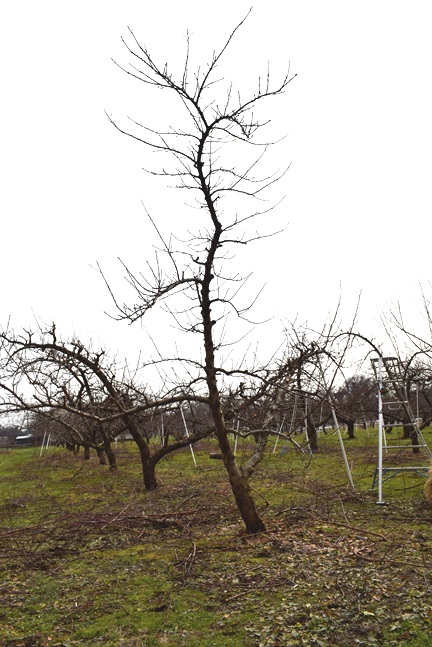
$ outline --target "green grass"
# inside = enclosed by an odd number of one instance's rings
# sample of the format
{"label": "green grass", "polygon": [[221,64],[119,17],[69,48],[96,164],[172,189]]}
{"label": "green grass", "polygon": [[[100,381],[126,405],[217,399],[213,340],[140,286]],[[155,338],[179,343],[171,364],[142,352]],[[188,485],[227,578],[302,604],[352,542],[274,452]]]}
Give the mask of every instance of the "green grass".
{"label": "green grass", "polygon": [[[194,468],[189,449],[168,457],[158,465],[159,490],[147,493],[143,490],[137,452],[131,443],[116,448],[120,471],[113,476],[93,458],[89,462],[60,449],[51,449],[39,459],[39,450],[23,449],[0,453],[0,647],[44,647],[51,645],[121,647],[168,646],[215,647],[310,645],[340,647],[352,645],[423,647],[430,644],[432,583],[431,579],[432,509],[425,504],[422,493],[424,479],[408,471],[383,485],[387,506],[376,506],[376,492],[370,492],[376,460],[376,432],[357,432],[357,439],[345,442],[358,493],[351,493],[335,435],[320,436],[321,450],[311,461],[290,448],[281,458],[272,444],[250,483],[268,532],[254,538],[245,535],[220,461],[208,459],[211,444],[202,442],[196,449],[198,467]],[[247,448],[239,441],[239,460]],[[430,429],[425,436],[432,441]]]}

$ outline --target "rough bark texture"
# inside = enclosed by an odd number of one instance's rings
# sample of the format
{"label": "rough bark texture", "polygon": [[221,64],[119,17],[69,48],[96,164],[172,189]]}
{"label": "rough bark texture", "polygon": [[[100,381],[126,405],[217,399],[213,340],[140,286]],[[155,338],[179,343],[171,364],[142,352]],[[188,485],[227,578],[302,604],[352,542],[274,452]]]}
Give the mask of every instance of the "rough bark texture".
{"label": "rough bark texture", "polygon": [[156,461],[152,459],[147,441],[141,434],[134,421],[129,417],[125,417],[125,423],[139,449],[143,477],[144,487],[148,491],[156,489],[158,486],[155,470],[156,465]]}
{"label": "rough bark texture", "polygon": [[267,432],[262,432],[256,440],[256,443],[254,451],[252,455],[245,465],[242,470],[244,475],[249,479],[254,472],[256,467],[261,460],[264,454],[268,439],[269,433]]}
{"label": "rough bark texture", "polygon": [[99,463],[101,466],[105,466],[106,464],[106,455],[103,449],[99,448],[96,448],[97,456],[98,454]]}
{"label": "rough bark texture", "polygon": [[110,471],[117,471],[117,463],[116,456],[111,446],[110,442],[108,440],[104,441],[105,453],[107,457]]}
{"label": "rough bark texture", "polygon": [[420,447],[415,446],[420,442],[418,437],[417,430],[413,425],[409,417],[408,416],[403,418],[402,423],[403,421],[403,439],[409,439],[411,444],[414,446],[412,450],[413,454],[420,454]]}
{"label": "rough bark texture", "polygon": [[316,427],[309,415],[307,418],[307,435],[310,449],[314,453],[318,452],[319,448]]}
{"label": "rough bark texture", "polygon": [[355,439],[355,435],[354,424],[355,426],[354,420],[350,419],[348,419],[347,422],[348,438],[351,439]]}

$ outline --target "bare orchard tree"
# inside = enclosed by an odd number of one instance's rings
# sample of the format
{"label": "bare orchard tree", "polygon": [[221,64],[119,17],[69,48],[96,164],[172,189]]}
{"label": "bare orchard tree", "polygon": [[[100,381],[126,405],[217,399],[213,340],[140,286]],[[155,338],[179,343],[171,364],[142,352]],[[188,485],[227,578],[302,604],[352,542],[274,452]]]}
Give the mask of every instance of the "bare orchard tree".
{"label": "bare orchard tree", "polygon": [[11,413],[22,411],[37,413],[63,430],[63,435],[76,443],[104,452],[108,458],[111,469],[116,470],[115,456],[110,445],[117,435],[124,431],[128,431],[138,447],[141,461],[144,486],[148,491],[157,487],[156,466],[161,459],[176,450],[185,447],[210,434],[214,429],[209,423],[194,426],[189,435],[172,433],[168,427],[162,435],[155,435],[155,420],[188,401],[199,402],[200,398],[189,394],[187,385],[180,383],[174,391],[164,393],[163,397],[139,387],[127,371],[121,372],[118,365],[101,350],[97,351],[75,339],[69,342],[61,340],[54,326],[48,330],[18,335],[8,332],[0,334],[3,350],[3,379],[0,383],[0,411]]}
{"label": "bare orchard tree", "polygon": [[356,421],[360,421],[363,427],[367,429],[367,421],[376,419],[376,386],[370,377],[362,374],[358,374],[347,378],[341,386],[335,390],[333,400],[338,420],[347,425],[348,439],[354,439],[355,435],[354,430]]}
{"label": "bare orchard tree", "polygon": [[323,352],[322,348],[313,343],[302,348],[288,347],[280,361],[274,363],[273,367],[265,367],[248,376],[250,380],[246,381],[246,371],[243,375],[245,381],[240,382],[237,388],[229,393],[228,399],[224,400],[224,421],[230,421],[231,430],[234,435],[254,438],[255,444],[252,452],[241,468],[242,474],[247,478],[251,477],[264,454],[270,435],[278,436],[287,440],[292,440],[292,434],[295,429],[291,425],[289,429],[284,425],[288,415],[292,419],[292,404],[293,396],[297,395],[297,381],[296,377],[302,366]]}
{"label": "bare orchard tree", "polygon": [[[192,233],[185,223],[179,225],[178,238],[166,240],[162,234],[163,216],[151,218],[171,269],[164,270],[160,259],[151,267],[148,276],[136,275],[126,267],[128,281],[136,291],[133,305],[121,305],[112,293],[118,309],[119,317],[133,322],[140,319],[160,301],[168,309],[167,298],[174,297],[171,311],[179,328],[199,334],[202,340],[203,358],[194,365],[198,371],[197,384],[204,384],[216,435],[233,494],[249,534],[265,529],[252,497],[247,477],[236,464],[223,411],[221,392],[223,329],[229,311],[245,318],[247,309],[240,307],[236,298],[243,280],[229,272],[228,263],[231,250],[248,244],[263,237],[256,230],[253,219],[270,211],[272,207],[258,209],[249,202],[260,205],[264,191],[284,175],[284,171],[258,176],[255,168],[270,144],[259,139],[260,132],[269,120],[256,117],[261,105],[268,99],[281,96],[292,79],[289,72],[273,86],[269,73],[257,80],[256,89],[245,98],[229,84],[221,91],[220,67],[233,39],[245,20],[237,25],[219,51],[214,53],[207,65],[191,69],[191,53],[188,40],[184,66],[177,78],[167,64],[159,64],[131,30],[123,41],[131,58],[129,66],[119,66],[148,91],[147,101],[164,100],[163,107],[166,112],[173,106],[174,113],[168,117],[170,124],[175,120],[180,125],[158,129],[134,120],[132,130],[123,127],[110,116],[110,122],[120,131],[151,150],[169,155],[168,166],[150,169],[150,173],[164,176],[177,182],[177,187],[195,195],[197,208],[196,229]],[[184,298],[183,305],[176,309],[180,296]],[[242,208],[238,198],[246,199]],[[174,104],[169,95],[179,100]]]}
{"label": "bare orchard tree", "polygon": [[[431,284],[429,280],[428,290],[420,286],[423,311],[423,317],[416,320],[418,325],[416,329],[407,321],[400,304],[394,309],[386,323],[386,332],[391,331],[391,336],[395,349],[402,340],[412,356],[405,364],[405,371],[408,381],[415,392],[415,404],[413,408],[416,413],[417,417],[421,414],[422,419],[421,428],[431,423],[430,405],[432,401],[430,386],[431,382],[430,375],[430,366],[432,359],[432,311]],[[432,462],[425,488],[425,496],[432,503]],[[422,399],[426,406],[423,412],[420,408]]]}

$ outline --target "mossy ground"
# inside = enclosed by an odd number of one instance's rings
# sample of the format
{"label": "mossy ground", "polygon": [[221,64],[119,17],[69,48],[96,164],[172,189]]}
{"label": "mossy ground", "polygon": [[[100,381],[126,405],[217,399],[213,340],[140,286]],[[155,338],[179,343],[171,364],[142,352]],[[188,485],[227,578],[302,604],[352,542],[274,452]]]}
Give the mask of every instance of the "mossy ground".
{"label": "mossy ground", "polygon": [[[336,437],[331,435],[320,437],[321,450],[312,460],[290,449],[280,456],[281,442],[273,454],[273,441],[251,484],[268,531],[254,538],[245,535],[220,461],[209,459],[210,442],[196,446],[197,468],[193,466],[189,449],[171,456],[158,466],[159,490],[144,493],[137,453],[130,443],[118,447],[119,473],[113,475],[93,458],[88,462],[61,449],[51,449],[39,458],[39,450],[23,449],[0,453],[0,647],[84,646],[123,647],[157,646],[274,647],[305,645],[344,647],[348,645],[425,647],[431,645],[432,623],[432,509],[423,501],[423,478],[408,471],[384,484],[385,506],[376,506],[376,493],[370,491],[376,460],[376,432],[357,431],[357,439],[345,443],[357,490],[354,494],[349,487]],[[405,464],[420,460],[407,454]],[[239,442],[239,458],[247,448]],[[430,430],[425,436],[432,447]]]}

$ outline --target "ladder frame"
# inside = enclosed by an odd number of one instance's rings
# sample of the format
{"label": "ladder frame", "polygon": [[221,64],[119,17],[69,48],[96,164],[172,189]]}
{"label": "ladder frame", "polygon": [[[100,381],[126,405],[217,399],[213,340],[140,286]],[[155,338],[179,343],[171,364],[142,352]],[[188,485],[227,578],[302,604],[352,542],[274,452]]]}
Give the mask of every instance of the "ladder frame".
{"label": "ladder frame", "polygon": [[[431,459],[432,453],[427,444],[421,431],[417,420],[414,416],[409,400],[404,379],[401,370],[401,364],[399,359],[395,357],[379,357],[371,360],[378,388],[378,459],[371,490],[375,487],[378,475],[378,499],[377,504],[384,504],[382,488],[384,482],[405,471],[411,471],[426,476],[430,467],[409,466],[383,467],[383,450],[394,449],[407,450],[405,449],[424,448]],[[410,422],[408,423],[417,436],[417,444],[393,445],[387,445],[384,426],[383,406],[402,406]],[[392,392],[388,385],[393,389],[396,400],[384,400],[382,396]]]}

